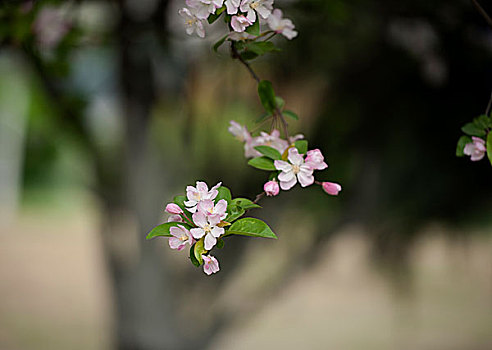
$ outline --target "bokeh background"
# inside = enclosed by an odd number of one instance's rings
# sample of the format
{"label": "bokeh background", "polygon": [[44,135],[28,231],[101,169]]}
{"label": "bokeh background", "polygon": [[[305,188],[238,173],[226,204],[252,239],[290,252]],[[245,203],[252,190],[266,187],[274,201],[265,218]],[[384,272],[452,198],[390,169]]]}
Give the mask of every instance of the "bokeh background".
{"label": "bokeh background", "polygon": [[[2,1],[0,9],[0,349],[32,349],[337,349],[443,349],[492,350],[492,193],[490,164],[454,157],[461,126],[485,111],[492,87],[492,31],[470,1],[390,0],[276,0],[276,4],[294,21],[300,34],[294,41],[275,39],[282,51],[252,62],[260,77],[271,80],[289,108],[300,115],[300,122],[290,122],[290,132],[305,134],[312,148],[321,148],[330,166],[323,176],[344,186],[339,197],[329,197],[317,187],[282,193],[279,198],[263,200],[264,209],[256,214],[275,228],[279,241],[233,238],[219,254],[221,273],[208,278],[181,254],[170,250],[165,239],[145,241],[145,233],[164,220],[163,205],[194,181],[223,182],[237,196],[255,197],[265,180],[264,174],[247,166],[241,144],[226,131],[230,119],[252,127],[262,111],[254,82],[240,63],[232,60],[225,46],[217,55],[210,48],[226,29],[220,21],[207,28],[207,40],[187,37],[177,12],[184,0],[124,0],[116,1]],[[483,8],[492,14],[491,2],[483,0]]]}

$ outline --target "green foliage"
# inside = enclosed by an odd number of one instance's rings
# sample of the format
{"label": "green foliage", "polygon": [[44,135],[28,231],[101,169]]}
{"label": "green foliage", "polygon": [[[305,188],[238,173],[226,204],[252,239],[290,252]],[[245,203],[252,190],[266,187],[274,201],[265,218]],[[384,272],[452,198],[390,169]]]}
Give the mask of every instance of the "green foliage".
{"label": "green foliage", "polygon": [[224,240],[219,238],[217,241],[216,247],[219,249],[223,249],[225,245],[225,241]]}
{"label": "green foliage", "polygon": [[273,114],[275,110],[277,105],[275,97],[275,93],[271,82],[270,81],[262,80],[258,85],[258,94],[260,98],[262,104],[265,109],[268,113]]}
{"label": "green foliage", "polygon": [[246,32],[250,34],[255,36],[259,36],[260,34],[260,26],[259,19],[258,17],[255,23],[254,23],[246,29]]}
{"label": "green foliage", "polygon": [[210,14],[208,18],[208,23],[211,24],[215,22],[221,15],[226,9],[226,7],[225,5],[220,8],[216,10],[215,14]]}
{"label": "green foliage", "polygon": [[197,259],[195,255],[195,249],[196,243],[192,245],[189,252],[189,257],[193,265],[197,267],[200,267],[201,264],[200,263]]}
{"label": "green foliage", "polygon": [[303,154],[307,153],[308,149],[308,142],[305,140],[299,140],[294,143],[294,144],[297,149],[298,149],[299,153],[299,154]]}
{"label": "green foliage", "polygon": [[228,215],[225,220],[226,222],[231,223],[238,219],[244,215],[246,211],[241,207],[237,205],[229,205],[227,211],[228,211]]}
{"label": "green foliage", "polygon": [[464,151],[465,145],[472,142],[472,141],[471,137],[467,136],[462,136],[459,140],[457,145],[456,152],[456,156],[461,157],[465,156]]}
{"label": "green foliage", "polygon": [[267,41],[250,41],[252,42],[248,42],[245,46],[245,50],[253,52],[259,56],[263,55],[270,52],[276,51],[280,51],[281,50],[277,48],[273,42]]}
{"label": "green foliage", "polygon": [[278,96],[276,96],[275,99],[277,108],[279,108],[280,110],[284,110],[283,109],[285,105],[285,100],[282,98]]}
{"label": "green foliage", "polygon": [[223,37],[214,44],[213,49],[216,52],[218,52],[218,49],[223,45],[226,40],[228,36],[229,35],[226,35]]}
{"label": "green foliage", "polygon": [[271,171],[275,171],[276,169],[274,165],[274,161],[272,159],[262,156],[264,157],[259,157],[251,159],[248,163],[251,166],[258,169],[262,170]]}
{"label": "green foliage", "polygon": [[237,199],[233,199],[231,203],[234,205],[236,205],[246,210],[254,209],[256,208],[260,208],[262,207],[257,204],[256,204],[252,201],[248,199],[244,198],[235,198]]}
{"label": "green foliage", "polygon": [[159,237],[173,237],[170,233],[170,228],[173,227],[180,225],[188,229],[192,228],[191,227],[190,225],[183,223],[171,222],[169,223],[165,223],[158,226],[151,230],[146,237],[147,240],[154,239],[152,238]]}
{"label": "green foliage", "polygon": [[273,160],[281,160],[281,155],[279,151],[271,147],[267,146],[258,146],[254,147],[256,150],[265,156]]}
{"label": "green foliage", "polygon": [[203,254],[207,253],[207,252],[204,247],[204,238],[199,239],[194,245],[193,254],[196,259],[201,266],[203,263],[202,253]]}
{"label": "green foliage", "polygon": [[266,223],[258,219],[254,218],[245,218],[237,221],[227,230],[226,235],[241,235],[245,236],[266,238],[277,239],[277,237],[275,234]]}
{"label": "green foliage", "polygon": [[227,203],[230,203],[232,199],[232,196],[230,190],[226,187],[222,186],[218,188],[218,194],[216,198],[215,199],[215,203],[223,199],[227,201]]}
{"label": "green foliage", "polygon": [[283,115],[291,118],[295,120],[299,120],[299,118],[297,114],[292,111],[288,110],[287,111],[283,111],[282,113]]}
{"label": "green foliage", "polygon": [[476,123],[471,122],[473,123],[468,123],[464,126],[463,126],[461,130],[467,135],[481,137],[486,135],[486,131],[475,124]]}

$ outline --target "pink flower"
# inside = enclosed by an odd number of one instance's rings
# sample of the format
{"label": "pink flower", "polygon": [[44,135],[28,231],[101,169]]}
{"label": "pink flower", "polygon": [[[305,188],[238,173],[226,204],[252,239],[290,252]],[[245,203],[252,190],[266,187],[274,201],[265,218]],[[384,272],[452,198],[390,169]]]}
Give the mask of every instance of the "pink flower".
{"label": "pink flower", "polygon": [[319,149],[314,149],[316,150],[311,150],[307,152],[307,157],[306,155],[305,163],[313,169],[316,170],[323,170],[327,168],[328,166],[324,161],[324,157]]}
{"label": "pink flower", "polygon": [[202,255],[202,258],[204,262],[204,267],[203,265],[204,272],[208,275],[210,275],[214,273],[217,273],[220,269],[218,260],[214,257],[210,255],[206,256],[207,255]]}
{"label": "pink flower", "polygon": [[184,222],[183,218],[179,215],[173,215],[169,216],[169,217],[167,221],[168,223],[171,222],[178,222],[182,223]]}
{"label": "pink flower", "polygon": [[189,8],[184,8],[179,11],[179,15],[184,19],[186,27],[186,33],[191,36],[195,32],[199,37],[204,38],[205,36],[205,31],[202,19],[198,16],[196,8],[187,9]]}
{"label": "pink flower", "polygon": [[264,184],[264,190],[268,197],[269,196],[277,196],[279,193],[279,184],[275,181],[270,181]]}
{"label": "pink flower", "polygon": [[275,9],[272,14],[268,18],[268,24],[271,30],[275,31],[276,33],[284,35],[287,39],[291,40],[299,34],[295,29],[294,25],[290,19],[284,19],[281,9]]}
{"label": "pink flower", "polygon": [[241,125],[235,121],[231,120],[230,122],[230,126],[228,129],[229,132],[236,137],[239,141],[244,142],[251,140],[251,136],[249,132],[246,127]]}
{"label": "pink flower", "polygon": [[270,15],[273,9],[273,0],[242,0],[240,7],[241,12],[247,13],[247,17],[253,24],[256,20],[256,13],[258,13],[263,19],[267,19]]}
{"label": "pink flower", "polygon": [[201,212],[196,212],[193,216],[193,221],[199,228],[193,228],[190,230],[193,237],[197,240],[205,236],[204,242],[204,246],[206,250],[211,250],[215,245],[217,241],[217,238],[221,236],[225,232],[224,228],[216,226],[221,222],[219,215],[214,215],[208,216]]}
{"label": "pink flower", "polygon": [[276,169],[281,171],[278,177],[280,182],[280,186],[282,190],[288,190],[295,186],[298,180],[302,187],[306,187],[314,183],[313,170],[310,166],[304,163],[303,156],[299,154],[298,150],[295,148],[289,148],[288,158],[289,162],[278,160],[274,162]]}
{"label": "pink flower", "polygon": [[186,0],[186,4],[192,9],[198,19],[202,20],[208,18],[210,14],[215,13],[216,9],[222,6],[224,0]]}
{"label": "pink flower", "polygon": [[472,161],[479,161],[485,156],[487,149],[486,151],[485,141],[482,139],[478,137],[472,137],[473,142],[471,143],[466,144],[465,148],[464,149],[464,154],[470,156]]}
{"label": "pink flower", "polygon": [[276,130],[273,130],[271,134],[269,134],[265,132],[261,132],[259,137],[257,137],[255,142],[258,143],[254,146],[265,145],[263,146],[268,146],[274,148],[280,152],[281,154],[289,147],[289,143],[285,140],[281,138],[280,137],[280,131],[275,129]]}
{"label": "pink flower", "polygon": [[341,185],[340,185],[336,183],[327,182],[323,182],[322,185],[323,190],[328,194],[330,195],[337,196],[342,189]]}
{"label": "pink flower", "polygon": [[168,203],[170,204],[167,204],[165,211],[170,214],[174,214],[179,215],[184,213],[183,211],[177,204],[173,203]]}
{"label": "pink flower", "polygon": [[253,21],[249,20],[249,19],[242,15],[235,15],[234,17],[233,15],[231,22],[231,26],[234,30],[236,32],[244,32],[246,28],[253,24]]}
{"label": "pink flower", "polygon": [[227,14],[232,15],[232,14],[236,14],[240,5],[241,0],[226,0],[225,2],[227,9]]}
{"label": "pink flower", "polygon": [[193,245],[194,241],[190,231],[181,225],[180,225],[175,226],[170,228],[170,233],[173,237],[169,237],[169,245],[171,249],[176,249],[179,251],[183,250],[187,242],[191,245],[189,246]]}
{"label": "pink flower", "polygon": [[199,202],[197,208],[198,212],[202,213],[208,216],[216,216],[221,220],[225,219],[227,216],[226,209],[227,211],[227,205],[228,205],[226,200],[222,199],[215,205],[214,204],[213,200],[203,200]]}
{"label": "pink flower", "polygon": [[186,190],[187,196],[188,201],[183,202],[187,208],[191,213],[195,213],[197,211],[197,207],[198,203],[202,200],[207,200],[207,199],[211,200],[215,199],[218,194],[218,189],[222,183],[220,182],[217,184],[209,191],[206,183],[198,181],[196,183],[196,187],[191,186],[187,186]]}

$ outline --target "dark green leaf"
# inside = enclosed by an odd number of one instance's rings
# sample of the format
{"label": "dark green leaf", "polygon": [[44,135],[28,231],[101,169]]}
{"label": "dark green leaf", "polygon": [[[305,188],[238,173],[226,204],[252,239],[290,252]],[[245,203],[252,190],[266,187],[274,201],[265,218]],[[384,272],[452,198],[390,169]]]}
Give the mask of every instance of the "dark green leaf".
{"label": "dark green leaf", "polygon": [[486,131],[483,129],[478,127],[473,123],[469,123],[464,126],[463,126],[461,130],[466,134],[471,136],[475,136],[479,137],[484,136],[486,135]]}
{"label": "dark green leaf", "polygon": [[196,258],[195,255],[195,248],[196,242],[195,244],[191,246],[189,253],[189,257],[193,265],[197,267],[200,267],[201,264],[200,263]]}
{"label": "dark green leaf", "polygon": [[295,120],[299,120],[299,118],[297,114],[289,110],[285,111],[283,111],[283,115],[291,118]]}
{"label": "dark green leaf", "polygon": [[214,44],[213,49],[216,52],[218,52],[219,47],[224,44],[225,40],[227,39],[228,35],[227,35],[223,37],[218,41]]}
{"label": "dark green leaf", "polygon": [[258,157],[250,160],[248,163],[251,166],[261,170],[271,171],[275,171],[276,169],[274,165],[274,161],[272,159],[265,157]]}
{"label": "dark green leaf", "polygon": [[487,155],[489,160],[492,166],[492,131],[488,133],[487,140],[487,145],[486,143],[487,149]]}
{"label": "dark green leaf", "polygon": [[268,238],[277,239],[277,237],[274,233],[266,223],[258,219],[252,218],[245,218],[237,221],[232,225],[230,227],[226,234],[227,235],[231,235],[233,234],[238,235],[242,235],[246,236]]}
{"label": "dark green leaf", "polygon": [[492,128],[492,118],[489,117],[485,115],[482,115],[478,117],[473,120],[474,125],[481,129],[487,129]]}
{"label": "dark green leaf", "polygon": [[210,14],[208,18],[208,23],[211,24],[215,22],[220,16],[223,13],[226,8],[225,4],[224,6],[216,10],[215,14]]}
{"label": "dark green leaf", "polygon": [[305,140],[299,140],[294,143],[296,148],[297,148],[300,154],[304,154],[307,153],[308,149],[308,142]]}
{"label": "dark green leaf", "polygon": [[244,198],[234,198],[231,203],[234,205],[236,205],[246,210],[248,210],[256,208],[260,208],[262,207],[257,204],[256,204],[252,201],[248,199]]}
{"label": "dark green leaf", "polygon": [[227,222],[231,223],[241,217],[245,214],[245,210],[242,208],[236,205],[229,205],[228,208],[228,215],[225,220]]}
{"label": "dark green leaf", "polygon": [[245,44],[245,49],[248,51],[254,52],[255,53],[259,56],[263,55],[269,52],[276,51],[280,51],[272,42],[266,41],[252,41]]}
{"label": "dark green leaf", "polygon": [[276,108],[276,106],[275,93],[271,82],[270,81],[262,80],[258,85],[258,93],[262,104],[267,112],[273,115]]}
{"label": "dark green leaf", "polygon": [[465,145],[472,142],[472,141],[471,137],[467,136],[462,136],[459,140],[457,145],[456,152],[456,156],[461,157],[465,156],[464,151]]}
{"label": "dark green leaf", "polygon": [[216,246],[219,249],[223,249],[224,245],[225,245],[225,241],[222,239],[218,239]]}
{"label": "dark green leaf", "polygon": [[232,196],[230,190],[226,187],[222,186],[218,188],[218,192],[219,192],[216,198],[215,197],[215,202],[216,204],[219,200],[223,199],[227,201],[227,203],[230,203],[232,199]]}
{"label": "dark green leaf", "polygon": [[281,111],[284,107],[285,105],[285,100],[282,98],[278,96],[275,97],[277,108],[279,108]]}
{"label": "dark green leaf", "polygon": [[254,23],[246,29],[246,32],[250,34],[255,36],[259,36],[260,34],[260,26],[259,19],[257,19],[255,23]]}
{"label": "dark green leaf", "polygon": [[190,225],[183,223],[173,222],[169,222],[171,223],[165,223],[158,226],[151,230],[146,237],[147,240],[157,237],[173,237],[170,233],[170,228],[179,225],[181,225],[188,229],[192,228],[191,227]]}
{"label": "dark green leaf", "polygon": [[258,146],[254,147],[256,150],[265,156],[273,160],[281,160],[281,155],[279,151],[271,147],[267,146]]}
{"label": "dark green leaf", "polygon": [[243,51],[245,52],[241,53],[241,57],[245,60],[250,60],[254,59],[258,57],[258,54],[254,52],[250,51]]}

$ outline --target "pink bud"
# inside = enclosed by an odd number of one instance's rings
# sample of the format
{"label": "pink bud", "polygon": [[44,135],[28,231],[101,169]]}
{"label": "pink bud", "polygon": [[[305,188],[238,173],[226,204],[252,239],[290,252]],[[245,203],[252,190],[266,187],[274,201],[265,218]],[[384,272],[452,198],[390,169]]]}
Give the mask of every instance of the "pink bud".
{"label": "pink bud", "polygon": [[266,192],[267,196],[277,196],[279,193],[279,184],[275,181],[270,181],[264,184],[264,191]]}
{"label": "pink bud", "polygon": [[177,215],[182,214],[183,214],[183,210],[177,205],[173,203],[169,203],[168,205],[167,203],[166,209],[165,209],[168,213]]}
{"label": "pink bud", "polygon": [[326,193],[330,195],[337,196],[342,189],[341,185],[340,185],[336,183],[327,182],[323,182],[322,185],[323,189]]}

